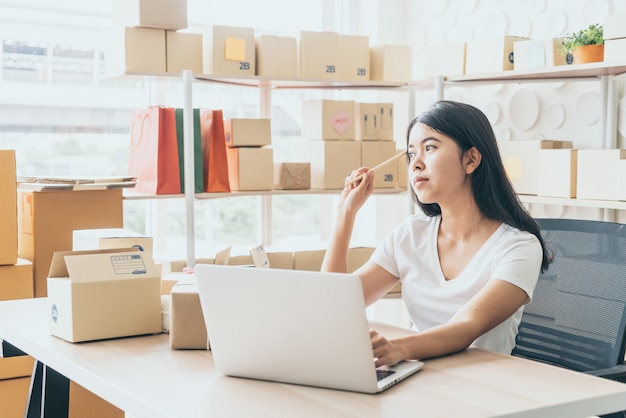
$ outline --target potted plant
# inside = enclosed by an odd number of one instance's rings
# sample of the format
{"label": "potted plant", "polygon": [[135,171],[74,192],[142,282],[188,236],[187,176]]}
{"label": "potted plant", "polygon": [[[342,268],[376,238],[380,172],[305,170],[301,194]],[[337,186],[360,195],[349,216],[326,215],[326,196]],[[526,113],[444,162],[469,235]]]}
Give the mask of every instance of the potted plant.
{"label": "potted plant", "polygon": [[562,40],[561,52],[567,55],[567,64],[578,64],[582,63],[603,61],[604,49],[603,26],[599,24],[591,24],[587,28],[566,35]]}

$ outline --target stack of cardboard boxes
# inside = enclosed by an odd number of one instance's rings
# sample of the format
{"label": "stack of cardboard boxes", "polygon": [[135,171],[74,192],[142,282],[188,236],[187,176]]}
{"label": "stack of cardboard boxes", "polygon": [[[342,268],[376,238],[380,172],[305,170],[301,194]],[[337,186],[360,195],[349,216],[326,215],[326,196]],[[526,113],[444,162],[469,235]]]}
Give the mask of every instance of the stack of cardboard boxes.
{"label": "stack of cardboard boxes", "polygon": [[[32,262],[18,257],[18,234],[16,180],[16,156],[14,150],[0,150],[0,232],[0,296],[0,300],[6,300],[32,298],[34,294],[33,285]],[[33,367],[33,357],[21,355],[19,356],[3,357],[7,355],[3,350],[0,354],[0,406],[2,416],[13,417],[23,416],[27,402],[30,377]]]}

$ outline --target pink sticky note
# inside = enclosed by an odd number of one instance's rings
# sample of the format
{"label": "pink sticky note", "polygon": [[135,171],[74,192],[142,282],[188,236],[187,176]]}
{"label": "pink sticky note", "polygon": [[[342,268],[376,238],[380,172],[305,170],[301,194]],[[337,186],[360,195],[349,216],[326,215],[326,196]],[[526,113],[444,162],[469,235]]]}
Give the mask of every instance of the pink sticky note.
{"label": "pink sticky note", "polygon": [[352,121],[348,115],[343,109],[339,109],[331,119],[331,124],[336,131],[339,135],[343,135],[349,128],[352,124]]}

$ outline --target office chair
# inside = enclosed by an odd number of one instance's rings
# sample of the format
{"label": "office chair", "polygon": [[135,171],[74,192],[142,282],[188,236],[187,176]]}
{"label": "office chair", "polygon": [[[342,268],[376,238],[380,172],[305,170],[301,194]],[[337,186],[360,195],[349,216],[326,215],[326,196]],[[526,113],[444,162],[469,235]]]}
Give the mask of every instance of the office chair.
{"label": "office chair", "polygon": [[[554,253],[554,260],[546,272],[540,274],[531,303],[525,307],[512,355],[523,357],[610,379],[626,382],[625,348],[624,339],[626,324],[626,225],[608,222],[570,219],[537,219],[547,247]],[[617,413],[606,417],[625,417],[625,413]]]}

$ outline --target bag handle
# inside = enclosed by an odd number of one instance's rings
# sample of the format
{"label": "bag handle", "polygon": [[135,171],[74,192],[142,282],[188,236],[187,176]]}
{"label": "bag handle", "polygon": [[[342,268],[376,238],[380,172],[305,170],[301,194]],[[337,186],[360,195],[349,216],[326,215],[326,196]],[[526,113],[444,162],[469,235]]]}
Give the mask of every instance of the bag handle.
{"label": "bag handle", "polygon": [[134,119],[132,125],[131,123],[130,142],[130,146],[132,150],[136,150],[139,145],[141,142],[143,136],[143,132],[146,119],[150,119],[150,114],[146,113],[141,116],[141,127],[138,140],[135,142],[133,141],[134,135],[134,131],[136,124],[135,122],[140,118],[140,115],[137,115]]}

